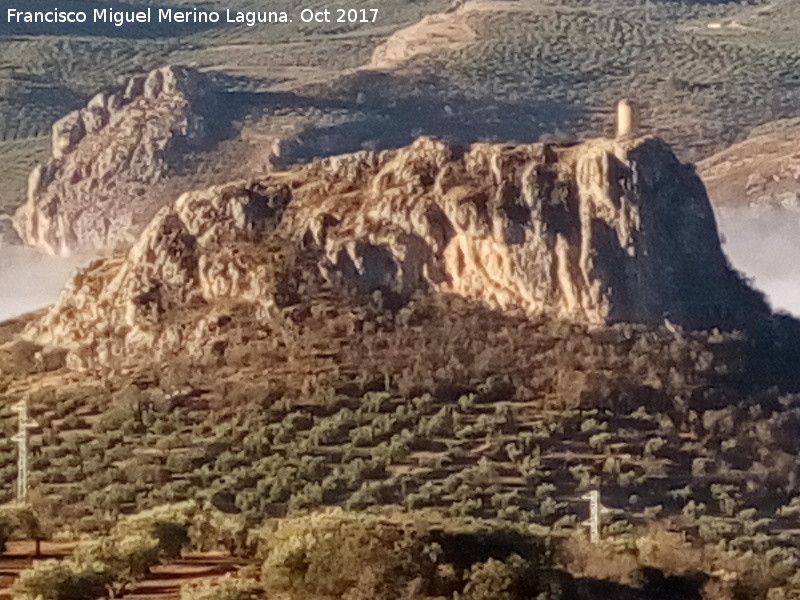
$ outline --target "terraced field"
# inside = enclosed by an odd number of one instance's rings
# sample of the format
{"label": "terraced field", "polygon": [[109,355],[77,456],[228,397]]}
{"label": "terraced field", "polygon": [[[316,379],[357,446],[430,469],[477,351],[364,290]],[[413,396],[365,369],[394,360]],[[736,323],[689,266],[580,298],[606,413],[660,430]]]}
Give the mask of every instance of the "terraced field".
{"label": "terraced field", "polygon": [[[712,35],[707,27],[731,15],[733,3],[618,2],[613,8],[606,3],[560,2],[549,5],[548,10],[475,13],[472,19],[481,41],[453,55],[429,57],[422,66],[428,75],[441,77],[440,87],[454,96],[490,99],[532,105],[529,135],[535,136],[555,130],[578,135],[606,133],[610,124],[607,111],[619,97],[633,97],[644,104],[646,129],[676,143],[691,160],[731,143],[742,132],[762,122],[794,113],[799,83],[794,74],[800,55],[795,48],[774,45],[751,43],[754,36]],[[545,98],[555,104],[553,114],[537,115],[534,102]]]}
{"label": "terraced field", "polygon": [[[67,371],[36,375],[36,391],[23,394],[19,377],[5,385],[7,403],[28,395],[32,414],[42,427],[32,438],[32,483],[42,496],[40,510],[58,526],[90,531],[104,528],[119,514],[186,499],[208,501],[222,511],[242,513],[254,522],[315,507],[337,505],[355,509],[384,505],[412,508],[438,507],[452,516],[494,517],[545,526],[566,533],[587,517],[586,491],[600,488],[605,505],[616,510],[606,524],[607,534],[663,519],[701,540],[740,552],[774,550],[781,561],[793,557],[800,492],[795,478],[800,398],[758,382],[780,364],[736,334],[647,331],[623,326],[591,333],[578,327],[518,319],[454,302],[450,307],[422,304],[394,318],[380,311],[347,315],[323,303],[297,309],[295,330],[280,337],[249,327],[230,332],[231,350],[204,367],[171,361],[162,368],[93,383]],[[0,477],[7,500],[13,489],[15,449],[8,444],[0,455]],[[5,412],[3,429],[10,434],[15,425],[11,412]]]}
{"label": "terraced field", "polygon": [[[582,493],[602,488],[604,505],[615,509],[606,531],[617,534],[664,517],[708,543],[722,543],[742,553],[796,545],[798,500],[782,505],[780,499],[757,488],[753,473],[762,469],[769,478],[771,467],[756,456],[771,449],[755,444],[750,431],[736,434],[737,410],[703,412],[703,423],[718,421],[709,435],[700,426],[676,425],[666,413],[641,408],[621,417],[594,410],[554,414],[490,390],[490,394],[462,396],[455,406],[427,395],[407,400],[376,392],[341,408],[297,407],[270,410],[265,415],[252,406],[246,415],[222,415],[188,409],[157,415],[146,432],[130,431],[133,424],[111,432],[102,429],[117,412],[78,408],[62,419],[49,410],[38,415],[44,433],[34,438],[34,484],[61,508],[56,517],[87,529],[101,525],[103,516],[207,494],[218,507],[260,517],[277,516],[316,506],[341,504],[354,509],[387,504],[410,508],[443,507],[452,515],[490,517],[543,524],[565,533],[588,515]],[[783,413],[764,419],[752,429],[799,418],[795,403]],[[14,479],[13,453],[4,449],[2,475],[8,491]],[[708,454],[714,446],[724,448],[718,456]]]}

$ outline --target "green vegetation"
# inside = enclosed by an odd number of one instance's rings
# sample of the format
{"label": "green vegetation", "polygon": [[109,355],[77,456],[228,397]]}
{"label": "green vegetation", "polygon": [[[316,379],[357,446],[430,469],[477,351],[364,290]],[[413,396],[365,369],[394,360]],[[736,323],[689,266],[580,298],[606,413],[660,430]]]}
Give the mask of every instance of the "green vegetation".
{"label": "green vegetation", "polygon": [[[797,566],[800,556],[796,549],[773,551],[765,555],[738,555],[710,544],[690,543],[677,534],[658,526],[610,535],[599,545],[588,544],[583,534],[569,537],[537,527],[494,520],[446,517],[434,511],[369,510],[356,512],[332,509],[267,521],[247,532],[254,543],[235,555],[254,566],[221,577],[183,586],[180,600],[253,600],[267,596],[298,600],[422,600],[426,599],[481,600],[575,600],[595,597],[660,598],[679,600],[702,597],[726,599],[791,598],[798,588]],[[45,561],[22,573],[13,590],[18,598],[93,600],[102,596],[119,597],[155,565],[167,561],[172,551],[157,541],[156,524],[187,533],[180,550],[201,549],[218,533],[208,527],[214,513],[187,503],[164,507],[133,518],[123,518],[110,534],[93,541],[81,542],[71,557],[61,561]],[[203,544],[187,543],[193,531],[204,530]],[[136,526],[120,527],[137,519]]]}
{"label": "green vegetation", "polygon": [[70,557],[64,560],[48,560],[36,562],[32,568],[23,572],[14,585],[14,596],[26,600],[92,600],[102,597],[117,597],[134,583],[144,578],[153,566],[163,561],[179,557],[185,548],[192,547],[200,549],[225,543],[227,533],[226,522],[205,511],[201,511],[193,502],[162,506],[120,519],[106,535],[80,542]]}
{"label": "green vegetation", "polygon": [[[546,590],[554,579],[550,574],[554,567],[548,545],[528,529],[461,519],[443,520],[422,514],[351,513],[335,511],[272,521],[261,533],[262,582],[268,594],[309,600],[358,599],[390,600],[394,598],[461,597],[465,599],[514,598],[535,597]],[[503,591],[507,596],[492,595]]]}
{"label": "green vegetation", "polygon": [[[631,96],[644,104],[644,129],[674,143],[690,161],[699,159],[730,144],[750,128],[775,118],[794,116],[797,98],[789,73],[800,63],[798,48],[762,43],[770,35],[726,28],[720,36],[706,24],[735,22],[742,8],[733,2],[592,2],[562,1],[558,7],[502,12],[473,18],[481,42],[456,54],[432,56],[423,62],[426,75],[442,78],[439,87],[454,98],[479,99],[495,98],[498,103],[529,106],[530,116],[524,121],[531,132],[565,132],[580,137],[608,133],[611,122],[608,113],[618,99]],[[761,26],[778,29],[781,10]]]}
{"label": "green vegetation", "polygon": [[262,586],[256,581],[234,576],[229,574],[222,577],[182,586],[181,591],[181,600],[258,600],[263,597],[264,591]]}
{"label": "green vegetation", "polygon": [[0,552],[4,551],[6,547],[6,542],[15,534],[23,535],[29,539],[33,539],[40,540],[43,536],[43,530],[39,520],[33,510],[30,506],[14,504],[0,505]]}
{"label": "green vegetation", "polygon": [[[250,600],[267,594],[305,600],[445,597],[462,600],[575,598],[576,588],[600,578],[656,598],[672,585],[712,598],[787,599],[799,589],[796,517],[800,514],[800,408],[797,333],[788,322],[770,331],[690,332],[622,325],[597,330],[486,310],[456,298],[417,298],[401,308],[378,294],[368,304],[312,293],[268,323],[254,321],[238,306],[209,319],[208,354],[199,365],[177,355],[162,363],[95,378],[62,371],[43,373],[33,344],[5,345],[0,353],[1,430],[9,437],[17,426],[8,406],[26,396],[40,428],[31,435],[31,480],[37,499],[32,513],[0,512],[0,543],[16,534],[38,538],[54,530],[102,535],[65,561],[39,563],[16,584],[21,599],[91,600],[123,589],[186,549],[224,548],[237,556],[260,557],[260,581],[234,576],[185,588],[181,600]],[[800,66],[796,48],[743,35],[715,35],[702,24],[738,13],[740,4],[617,1],[613,3],[563,1],[554,6],[470,16],[481,42],[465,49],[417,60],[411,73],[359,73],[280,96],[265,94],[310,83],[281,80],[281,67],[311,66],[332,71],[361,64],[388,29],[442,3],[394,2],[385,31],[351,32],[322,27],[249,31],[218,29],[156,40],[52,37],[0,40],[3,56],[17,69],[0,82],[0,158],[7,159],[10,185],[0,198],[0,212],[17,205],[29,168],[46,150],[49,121],[116,79],[167,61],[220,66],[213,84],[242,100],[230,117],[252,131],[298,135],[289,157],[400,143],[417,132],[480,138],[537,138],[543,134],[602,132],[615,99],[632,91],[646,103],[647,125],[698,158],[764,120],[789,114],[799,99],[790,72]],[[584,493],[595,488],[610,511],[603,525],[603,545],[587,547],[579,524],[588,516]],[[10,443],[0,446],[0,501],[11,501],[17,451]],[[179,169],[175,188],[216,175],[189,155]],[[205,158],[228,177],[249,142],[229,141],[236,149]],[[184,315],[187,327],[196,327],[196,315]],[[603,598],[629,589],[612,587]]]}
{"label": "green vegetation", "polygon": [[[80,29],[35,27],[31,36],[5,23],[0,27],[0,155],[8,184],[0,194],[0,212],[9,213],[23,201],[28,172],[45,156],[51,124],[69,111],[82,107],[96,92],[114,89],[130,77],[167,64],[192,64],[221,72],[222,81],[206,87],[226,95],[226,104],[244,112],[270,112],[271,99],[262,95],[252,99],[249,94],[263,91],[275,85],[299,89],[310,81],[334,78],[340,70],[363,64],[389,28],[421,18],[426,12],[440,9],[447,4],[440,0],[427,0],[419,2],[399,2],[382,5],[380,23],[360,26],[337,24],[299,24],[249,27],[222,24],[217,27],[185,27],[156,24],[120,28],[96,26]],[[319,1],[279,0],[270,3],[268,11],[290,11],[293,17],[305,8],[372,8],[375,4],[365,0],[323,2]],[[246,0],[203,3],[203,10],[266,10],[262,3]],[[228,174],[225,148],[196,169]],[[123,8],[140,5],[195,9],[196,4],[182,0],[167,3],[131,0]],[[281,129],[281,123],[272,123],[268,114],[255,120],[269,130]],[[94,3],[72,2],[72,9],[94,9]],[[235,114],[233,131],[243,126],[244,117]],[[204,179],[189,178],[185,185],[204,185]],[[313,121],[312,126],[325,126],[327,117]],[[216,115],[213,121],[223,121],[232,115]],[[291,126],[303,126],[302,114]],[[252,147],[245,141],[242,151],[252,152]],[[239,167],[242,159],[227,159]],[[106,3],[113,8],[117,2]]]}
{"label": "green vegetation", "polygon": [[[187,364],[178,356],[152,368],[95,382],[54,374],[30,396],[31,413],[42,429],[32,435],[32,485],[58,509],[53,521],[76,532],[109,530],[118,516],[163,504],[190,500],[207,502],[251,526],[269,517],[292,516],[313,508],[338,506],[353,510],[384,506],[414,510],[434,508],[447,516],[498,519],[570,532],[586,517],[585,491],[601,488],[604,503],[615,511],[604,525],[606,533],[619,533],[666,518],[691,537],[742,554],[790,547],[796,540],[791,520],[799,500],[796,429],[800,426],[800,396],[781,389],[792,387],[797,358],[775,341],[760,341],[755,333],[677,332],[624,325],[592,331],[577,326],[499,314],[454,298],[419,298],[393,314],[374,303],[338,308],[333,298],[312,306],[296,305],[277,336],[265,325],[226,319],[213,343],[228,350],[209,355],[207,365]],[[8,500],[15,476],[14,449],[8,445],[1,453],[0,472]],[[234,523],[227,538],[229,548],[246,546],[246,538]],[[10,411],[3,422],[7,434],[16,426]],[[16,382],[8,379],[6,396],[14,401]]]}

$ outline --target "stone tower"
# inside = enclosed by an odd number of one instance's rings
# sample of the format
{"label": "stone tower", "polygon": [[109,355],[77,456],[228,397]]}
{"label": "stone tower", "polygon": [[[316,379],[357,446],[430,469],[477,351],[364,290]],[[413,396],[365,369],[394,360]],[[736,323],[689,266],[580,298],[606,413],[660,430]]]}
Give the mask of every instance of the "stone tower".
{"label": "stone tower", "polygon": [[616,112],[617,120],[616,137],[619,139],[628,139],[639,135],[639,115],[638,106],[628,99],[622,99],[617,104],[617,108]]}

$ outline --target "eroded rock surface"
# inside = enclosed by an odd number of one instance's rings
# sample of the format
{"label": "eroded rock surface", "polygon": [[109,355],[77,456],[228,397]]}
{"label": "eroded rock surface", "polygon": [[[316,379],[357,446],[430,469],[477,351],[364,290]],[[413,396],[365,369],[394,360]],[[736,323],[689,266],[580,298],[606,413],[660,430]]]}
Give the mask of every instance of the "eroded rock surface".
{"label": "eroded rock surface", "polygon": [[40,322],[28,328],[27,337],[42,344],[69,348],[68,365],[92,368],[171,352],[206,353],[212,330],[229,321],[234,306],[268,322],[286,305],[286,289],[302,295],[290,258],[299,251],[314,258],[306,266],[335,286],[344,286],[368,295],[377,291],[400,302],[418,292],[450,293],[503,310],[514,310],[596,325],[619,321],[662,324],[663,320],[694,327],[734,326],[768,310],[761,300],[729,267],[720,247],[714,216],[703,185],[691,166],[680,163],[665,143],[657,139],[591,140],[576,146],[479,144],[463,150],[423,137],[409,147],[395,151],[360,153],[328,159],[264,178],[185,194],[171,206],[161,209],[128,253],[97,261],[73,279],[58,302]]}
{"label": "eroded rock surface", "polygon": [[97,251],[131,243],[153,216],[156,210],[171,200],[152,193],[152,188],[168,174],[170,149],[177,140],[196,141],[204,135],[203,119],[193,109],[193,103],[202,93],[197,73],[180,67],[168,66],[134,78],[119,93],[95,95],[83,109],[68,114],[52,126],[52,158],[34,169],[29,177],[26,203],[15,214],[15,226],[24,243],[54,254],[68,254],[75,251]]}
{"label": "eroded rock surface", "polygon": [[698,170],[707,186],[710,197],[714,205],[724,207],[740,207],[800,209],[800,120],[795,119],[769,123],[756,130],[746,139],[698,163]]}

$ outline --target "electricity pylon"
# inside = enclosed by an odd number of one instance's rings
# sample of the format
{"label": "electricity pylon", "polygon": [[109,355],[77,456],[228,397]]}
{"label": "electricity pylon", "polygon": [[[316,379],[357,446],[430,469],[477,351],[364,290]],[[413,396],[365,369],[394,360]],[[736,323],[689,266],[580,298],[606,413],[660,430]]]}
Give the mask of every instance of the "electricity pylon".
{"label": "electricity pylon", "polygon": [[590,519],[581,523],[590,527],[590,539],[591,543],[596,544],[600,542],[600,523],[602,514],[610,511],[600,504],[600,492],[597,490],[593,490],[584,495],[581,499],[589,500],[590,506]]}
{"label": "electricity pylon", "polygon": [[35,420],[29,419],[28,412],[27,400],[23,399],[12,407],[13,411],[18,413],[18,433],[12,437],[12,440],[18,444],[18,462],[17,485],[17,501],[23,503],[27,500],[28,494],[28,476],[29,472],[28,463],[28,450],[29,430],[39,426]]}

